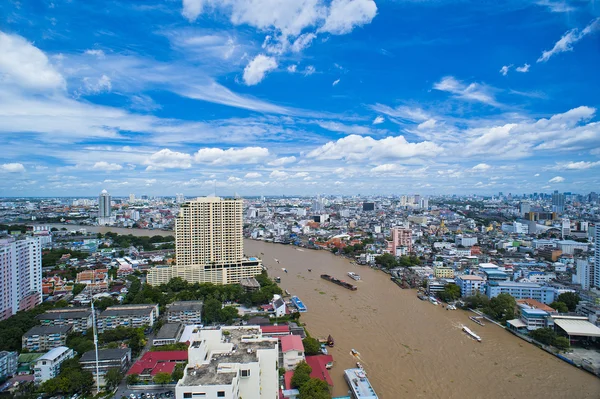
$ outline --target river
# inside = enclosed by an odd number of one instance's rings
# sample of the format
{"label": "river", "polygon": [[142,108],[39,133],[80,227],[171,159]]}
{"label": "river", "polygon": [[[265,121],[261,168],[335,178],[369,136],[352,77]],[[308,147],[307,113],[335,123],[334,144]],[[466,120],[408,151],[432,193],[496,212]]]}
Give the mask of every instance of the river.
{"label": "river", "polygon": [[[364,266],[352,265],[347,259],[335,256],[325,251],[314,251],[290,246],[245,240],[245,254],[261,257],[271,277],[281,277],[281,287],[300,297],[309,310],[301,316],[312,335],[320,337],[333,336],[336,344],[329,352],[334,356],[335,366],[330,372],[334,382],[333,395],[340,396],[347,394],[348,389],[343,377],[343,369],[355,366],[356,359],[350,354],[353,347],[360,352],[360,360],[367,371],[373,387],[381,399],[418,398],[578,398],[600,398],[600,382],[597,378],[566,363],[488,322],[483,328],[468,320],[469,313],[460,310],[450,311],[417,299],[415,290],[403,290],[391,282],[388,275]],[[348,270],[361,274],[362,280],[357,282],[358,291],[350,291],[319,278],[323,272],[345,280]],[[173,232],[154,230],[129,229],[93,226],[87,228],[89,232],[116,232],[120,234],[149,235],[169,235]],[[459,328],[464,323],[481,336],[483,342],[479,343],[469,338]],[[52,225],[59,228],[71,226]],[[284,266],[290,273],[282,272]]]}

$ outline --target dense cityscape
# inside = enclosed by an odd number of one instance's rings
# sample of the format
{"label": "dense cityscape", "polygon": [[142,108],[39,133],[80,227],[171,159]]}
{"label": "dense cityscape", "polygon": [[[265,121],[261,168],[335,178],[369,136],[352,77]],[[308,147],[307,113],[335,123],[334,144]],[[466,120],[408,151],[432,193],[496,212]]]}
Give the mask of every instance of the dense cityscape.
{"label": "dense cityscape", "polygon": [[[368,354],[352,347],[351,356],[357,359],[353,369],[339,370],[336,348],[345,344],[329,331],[313,330],[304,321],[313,310],[311,298],[297,295],[292,284],[284,284],[290,271],[285,259],[269,260],[269,253],[247,253],[254,240],[268,246],[298,248],[297,257],[310,250],[341,259],[358,272],[322,274],[320,278],[340,286],[335,291],[364,289],[366,269],[388,275],[388,285],[412,293],[412,307],[424,303],[465,314],[458,330],[464,333],[462,339],[486,344],[487,329],[498,328],[563,360],[564,366],[600,376],[600,256],[593,250],[600,236],[599,194],[543,193],[517,195],[425,197],[417,194],[382,197],[341,196],[236,198],[202,197],[113,197],[104,189],[97,198],[5,198],[0,200],[0,241],[2,289],[0,341],[3,388],[15,397],[37,397],[39,392],[54,395],[97,393],[117,397],[188,397],[188,392],[205,391],[209,397],[258,397],[256,385],[269,397],[298,398],[328,398],[341,390],[359,398],[378,389],[366,377],[377,378],[361,362],[368,362]],[[334,373],[345,376],[348,386],[339,388]]]}

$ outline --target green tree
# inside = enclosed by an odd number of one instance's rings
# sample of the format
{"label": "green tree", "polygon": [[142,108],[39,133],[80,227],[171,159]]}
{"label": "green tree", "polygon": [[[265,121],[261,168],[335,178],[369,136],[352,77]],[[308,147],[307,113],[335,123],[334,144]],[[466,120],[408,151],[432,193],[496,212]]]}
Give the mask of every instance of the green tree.
{"label": "green tree", "polygon": [[570,345],[569,339],[565,337],[561,336],[558,336],[554,339],[553,344],[553,345],[559,349],[564,350],[568,349]]}
{"label": "green tree", "polygon": [[171,374],[164,372],[159,372],[153,377],[153,381],[157,384],[163,385],[161,384],[167,384],[171,382]]}
{"label": "green tree", "polygon": [[312,368],[304,361],[297,364],[292,377],[291,382],[292,388],[299,388],[308,381],[310,380],[310,373],[312,372]]}
{"label": "green tree", "polygon": [[460,287],[459,287],[455,284],[447,284],[444,289],[444,290],[438,293],[438,295],[443,301],[448,302],[453,301],[459,298],[460,296]]}
{"label": "green tree", "polygon": [[324,381],[320,379],[316,378],[311,378],[299,387],[300,392],[299,399],[330,399],[331,397],[328,384]]}
{"label": "green tree", "polygon": [[556,337],[556,333],[550,328],[540,328],[529,332],[529,336],[539,342],[543,344],[549,345],[553,344]]}
{"label": "green tree", "polygon": [[563,302],[567,307],[570,312],[571,312],[575,311],[576,307],[580,300],[580,299],[579,295],[573,292],[566,292],[559,295],[556,300],[558,302]]}
{"label": "green tree", "polygon": [[488,297],[478,292],[475,293],[477,294],[467,297],[464,298],[464,302],[465,302],[467,307],[475,309],[484,308],[488,305],[490,301]]}
{"label": "green tree", "polygon": [[382,255],[375,257],[375,262],[382,267],[387,269],[391,269],[398,266],[398,262],[395,256],[391,254],[387,253],[382,254]]}
{"label": "green tree", "polygon": [[507,320],[514,319],[515,317],[515,313],[516,301],[510,294],[503,293],[491,299],[488,305],[484,310],[485,313],[489,315],[493,318],[499,321],[503,324],[505,324]]}
{"label": "green tree", "polygon": [[303,339],[303,342],[305,354],[310,356],[320,354],[321,350],[321,348],[320,344],[318,340],[309,336],[307,336],[307,337]]}
{"label": "green tree", "polygon": [[139,381],[139,375],[137,374],[130,374],[126,376],[126,381],[128,385],[134,385],[138,383]]}
{"label": "green tree", "polygon": [[211,298],[206,299],[203,306],[203,319],[206,324],[214,323],[219,321],[222,306],[221,302],[213,297],[209,297]]}
{"label": "green tree", "polygon": [[75,284],[72,291],[72,295],[75,296],[76,296],[83,291],[83,290],[86,286],[86,284],[82,284],[76,283],[78,284]]}
{"label": "green tree", "polygon": [[109,389],[112,389],[119,385],[123,377],[123,376],[121,372],[118,368],[111,368],[106,372],[105,377],[106,384]]}
{"label": "green tree", "polygon": [[548,305],[560,313],[567,313],[569,310],[567,306],[564,302],[555,301]]}
{"label": "green tree", "polygon": [[184,372],[183,368],[186,367],[182,364],[178,364],[175,368],[171,374],[171,377],[172,381],[176,382],[180,380],[184,376]]}

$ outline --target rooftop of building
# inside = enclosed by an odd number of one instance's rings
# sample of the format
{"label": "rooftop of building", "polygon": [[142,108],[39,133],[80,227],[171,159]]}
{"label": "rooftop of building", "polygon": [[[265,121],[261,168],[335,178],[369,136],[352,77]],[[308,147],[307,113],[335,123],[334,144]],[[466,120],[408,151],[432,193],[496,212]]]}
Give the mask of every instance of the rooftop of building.
{"label": "rooftop of building", "polygon": [[125,315],[147,315],[155,309],[157,305],[117,305],[106,308],[100,315],[100,317],[107,317]]}
{"label": "rooftop of building", "polygon": [[285,353],[292,350],[299,351],[304,351],[303,341],[301,337],[297,335],[286,335],[281,337],[280,336],[281,348],[282,352]]}
{"label": "rooftop of building", "polygon": [[165,323],[160,329],[156,335],[154,339],[176,339],[183,331],[183,325],[180,323]]}
{"label": "rooftop of building", "polygon": [[520,282],[508,281],[492,281],[488,282],[489,287],[490,286],[508,287],[519,288],[539,288],[543,287],[539,284],[533,283]]}
{"label": "rooftop of building", "polygon": [[252,288],[256,288],[256,289],[260,288],[260,284],[259,283],[256,279],[255,277],[249,277],[247,278],[241,278],[240,281],[240,285],[244,287]]}
{"label": "rooftop of building", "polygon": [[483,277],[479,276],[471,275],[460,275],[462,276],[457,276],[456,279],[459,279],[467,281],[482,281],[484,280]]}
{"label": "rooftop of building", "polygon": [[521,304],[529,306],[530,308],[534,308],[543,310],[550,313],[556,313],[556,310],[545,304],[541,302],[534,299],[528,298],[526,299],[519,299],[517,300],[517,304],[521,305]]}
{"label": "rooftop of building", "polygon": [[[128,349],[123,349],[118,348],[114,349],[102,349],[98,350],[98,361],[119,360],[125,356],[132,350]],[[84,353],[80,358],[80,362],[95,362],[96,358],[95,350],[91,350]]]}
{"label": "rooftop of building", "polygon": [[168,363],[172,363],[173,369],[176,362],[186,362],[188,358],[188,351],[158,351],[156,352],[146,352],[129,370],[126,374],[147,374],[154,375],[159,372],[166,372],[165,365]]}
{"label": "rooftop of building", "polygon": [[36,315],[36,319],[41,320],[54,320],[63,319],[82,318],[86,318],[90,317],[92,313],[90,308],[62,308],[60,309],[53,309],[37,316]]}
{"label": "rooftop of building", "polygon": [[568,335],[573,336],[600,337],[600,328],[586,320],[577,319],[559,318],[554,318],[555,325],[559,327],[567,333]]}
{"label": "rooftop of building", "polygon": [[193,311],[202,311],[203,301],[177,301],[167,305],[167,311],[170,312]]}
{"label": "rooftop of building", "polygon": [[[231,383],[237,374],[239,368],[235,364],[245,364],[259,361],[257,351],[263,349],[276,349],[277,343],[275,339],[262,337],[260,329],[256,326],[240,328],[227,328],[221,330],[221,334],[225,331],[229,331],[229,335],[221,335],[221,343],[228,343],[232,344],[232,350],[229,352],[216,352],[211,351],[208,356],[209,363],[205,364],[188,365],[185,376],[179,383],[183,386],[214,385],[232,384]],[[205,340],[192,342],[190,348],[199,348],[202,343],[207,344]],[[202,331],[198,337],[202,338]]]}
{"label": "rooftop of building", "polygon": [[23,336],[28,337],[38,335],[61,334],[67,334],[71,330],[72,326],[68,325],[60,325],[58,326],[35,326],[26,332]]}
{"label": "rooftop of building", "polygon": [[69,351],[71,351],[71,349],[65,346],[61,346],[52,349],[38,358],[37,361],[44,360],[48,360],[52,361],[56,359],[65,353]]}

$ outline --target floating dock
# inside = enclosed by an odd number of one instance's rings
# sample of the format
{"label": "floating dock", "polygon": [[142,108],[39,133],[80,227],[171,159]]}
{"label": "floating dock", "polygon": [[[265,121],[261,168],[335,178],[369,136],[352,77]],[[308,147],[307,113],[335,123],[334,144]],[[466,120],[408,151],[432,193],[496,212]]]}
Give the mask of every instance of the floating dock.
{"label": "floating dock", "polygon": [[378,397],[371,385],[366,375],[365,371],[361,368],[353,368],[344,370],[344,376],[350,388],[351,393],[353,399],[378,399]]}
{"label": "floating dock", "polygon": [[292,296],[291,299],[291,300],[293,304],[298,310],[300,312],[307,312],[307,308],[306,307],[300,299],[296,296]]}

